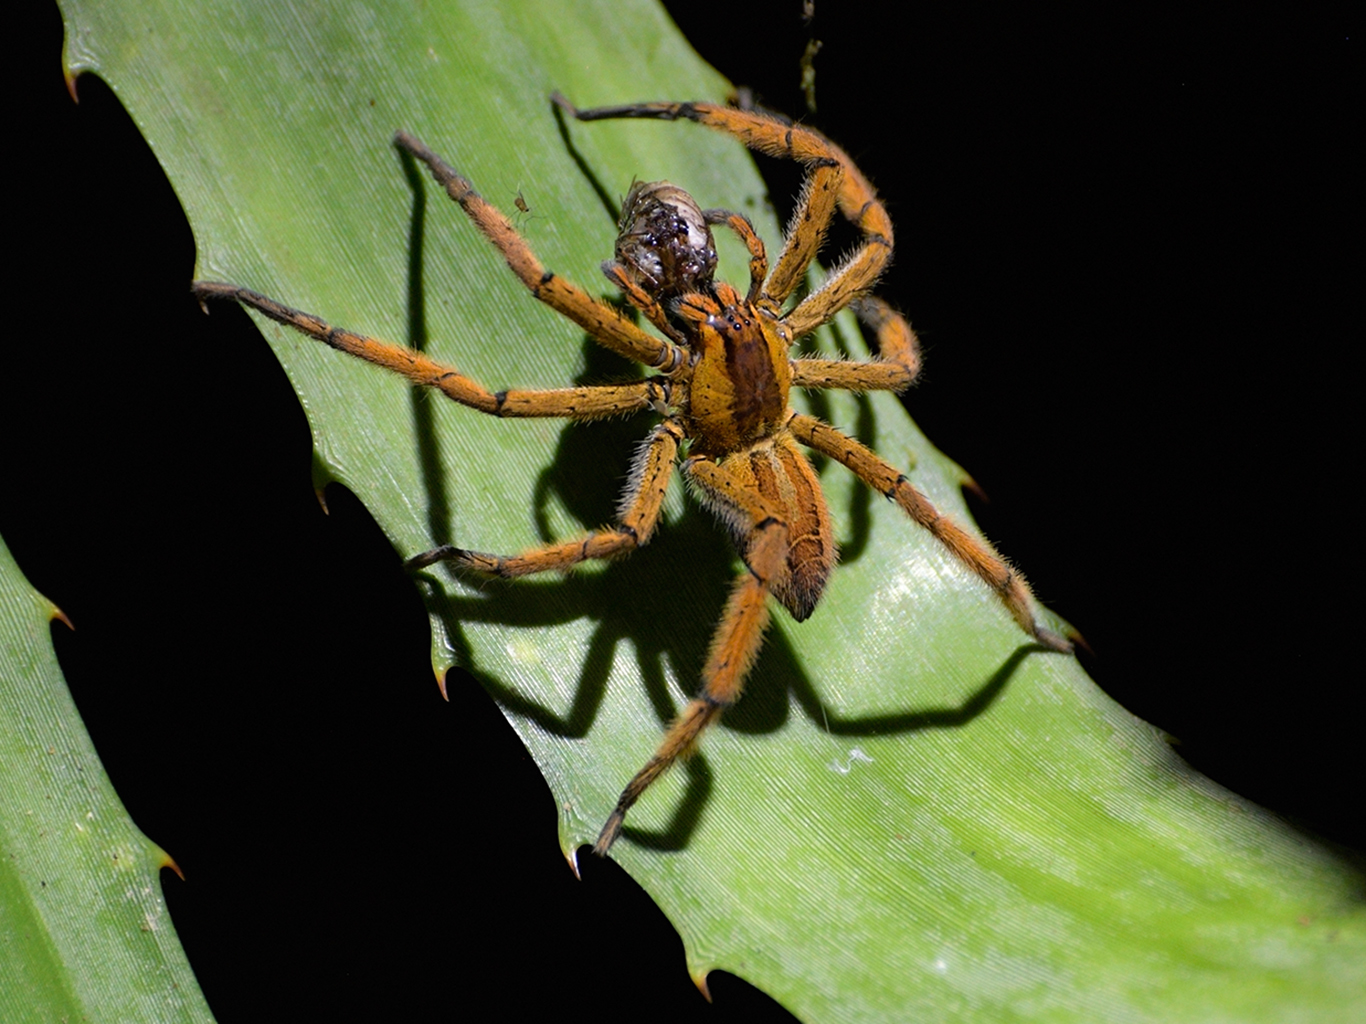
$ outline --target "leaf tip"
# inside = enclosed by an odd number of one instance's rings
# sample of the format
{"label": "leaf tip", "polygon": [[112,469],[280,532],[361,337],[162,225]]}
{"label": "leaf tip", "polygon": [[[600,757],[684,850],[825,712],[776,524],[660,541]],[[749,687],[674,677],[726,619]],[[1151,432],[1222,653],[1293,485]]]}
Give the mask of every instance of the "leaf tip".
{"label": "leaf tip", "polygon": [[67,68],[63,68],[63,75],[68,92],[72,99],[73,103],[79,104],[77,85],[78,74],[73,72]]}

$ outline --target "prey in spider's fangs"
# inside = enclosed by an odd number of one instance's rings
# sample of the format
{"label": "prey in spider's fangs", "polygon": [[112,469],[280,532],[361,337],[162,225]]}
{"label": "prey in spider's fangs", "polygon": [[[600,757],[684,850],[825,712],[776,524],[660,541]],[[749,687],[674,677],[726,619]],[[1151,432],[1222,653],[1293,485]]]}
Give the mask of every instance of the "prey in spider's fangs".
{"label": "prey in spider's fangs", "polygon": [[[504,417],[551,417],[584,420],[652,409],[661,417],[635,459],[616,522],[603,530],[510,555],[487,554],[447,545],[412,557],[404,565],[414,571],[443,560],[468,573],[510,578],[570,568],[589,559],[614,559],[648,543],[658,523],[668,482],[675,469],[729,532],[744,563],[709,647],[700,691],[671,724],[655,753],[627,784],[596,841],[595,853],[607,854],[633,804],[737,700],[762,644],[771,595],[799,622],[812,615],[837,561],[831,519],[816,475],[800,445],[838,462],[895,503],[993,591],[1026,635],[1047,649],[1070,652],[1071,642],[1039,625],[1025,579],[988,546],[936,510],[899,470],[834,427],[788,407],[791,388],[904,391],[919,373],[919,347],[908,322],[884,302],[867,294],[893,255],[893,226],[873,188],[843,150],[817,132],[767,114],[704,103],[645,103],[579,110],[558,94],[552,99],[569,115],[585,122],[615,118],[686,119],[727,134],[758,152],[802,163],[807,175],[780,253],[771,265],[763,243],[745,216],[722,209],[703,210],[684,189],[664,181],[633,185],[622,210],[614,258],[602,265],[607,278],[658,332],[657,336],[542,266],[507,218],[420,140],[400,131],[395,143],[420,161],[495,247],[534,297],[577,324],[605,348],[651,369],[645,378],[625,383],[540,390],[494,391],[416,351],[343,330],[243,287],[202,281],[192,286],[199,299],[233,299],[343,352],[370,361],[483,413]],[[879,357],[863,362],[788,356],[792,345],[849,306],[876,337]],[[859,243],[818,288],[787,309],[837,212],[859,231]],[[733,231],[750,253],[747,291],[715,279],[714,226]]]}

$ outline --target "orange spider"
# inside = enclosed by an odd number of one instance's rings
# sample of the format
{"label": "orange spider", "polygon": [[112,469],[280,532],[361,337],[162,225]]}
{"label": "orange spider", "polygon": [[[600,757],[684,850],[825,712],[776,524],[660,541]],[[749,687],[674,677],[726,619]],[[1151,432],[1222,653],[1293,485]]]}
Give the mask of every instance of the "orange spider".
{"label": "orange spider", "polygon": [[[192,288],[199,299],[232,298],[328,345],[391,370],[475,410],[497,416],[590,419],[650,409],[662,416],[634,463],[614,526],[505,557],[444,545],[406,561],[411,571],[445,560],[466,571],[506,578],[571,568],[585,560],[620,556],[648,543],[657,525],[675,463],[703,504],[727,526],[746,567],[735,583],[703,669],[701,691],[673,722],[656,752],[626,786],[593,847],[600,856],[611,848],[633,803],[737,700],[761,646],[771,594],[800,622],[814,611],[837,558],[831,524],[819,482],[799,443],[840,463],[897,504],[994,591],[1023,630],[1045,648],[1067,653],[1072,644],[1037,623],[1026,581],[989,547],[944,516],[892,466],[864,445],[787,405],[790,388],[903,391],[919,373],[918,341],[905,319],[880,300],[866,296],[892,256],[893,225],[870,184],[841,149],[814,130],[764,114],[703,103],[646,103],[579,111],[557,93],[553,101],[580,121],[620,118],[686,119],[725,132],[756,151],[801,162],[808,173],[781,252],[771,270],[764,246],[745,217],[725,210],[702,210],[686,191],[666,182],[635,184],[624,202],[614,259],[603,264],[605,274],[663,337],[654,335],[543,267],[504,215],[420,141],[401,131],[395,142],[421,162],[499,251],[534,296],[587,331],[600,345],[655,371],[640,381],[549,390],[491,392],[463,374],[412,350],[349,332],[237,285],[197,281]],[[850,306],[876,336],[881,358],[867,362],[788,357],[791,345]],[[783,313],[783,305],[802,283],[837,209],[862,233],[861,245],[817,289]],[[712,279],[717,259],[710,226],[723,225],[739,236],[751,255],[748,293]]]}

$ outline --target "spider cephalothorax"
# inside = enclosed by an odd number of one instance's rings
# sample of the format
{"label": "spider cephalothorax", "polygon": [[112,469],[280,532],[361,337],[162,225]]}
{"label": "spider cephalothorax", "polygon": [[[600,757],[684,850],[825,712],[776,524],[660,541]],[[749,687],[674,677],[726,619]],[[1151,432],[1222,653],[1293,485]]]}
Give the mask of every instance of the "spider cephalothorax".
{"label": "spider cephalothorax", "polygon": [[[903,474],[864,445],[788,405],[790,388],[904,391],[919,371],[918,345],[908,323],[884,302],[866,295],[891,257],[893,227],[874,190],[843,151],[814,130],[759,113],[703,103],[648,103],[579,111],[558,95],[555,102],[581,121],[634,117],[693,121],[730,134],[755,150],[805,164],[808,175],[781,251],[773,266],[747,218],[725,210],[703,210],[684,189],[666,182],[636,184],[626,198],[613,259],[602,270],[663,337],[655,336],[542,266],[505,216],[473,190],[471,184],[414,137],[400,132],[395,142],[421,162],[499,251],[534,296],[588,331],[602,346],[655,370],[640,381],[549,390],[495,392],[418,352],[355,334],[236,285],[195,282],[199,298],[233,298],[346,353],[371,361],[481,412],[499,416],[589,419],[651,409],[662,416],[635,459],[616,523],[600,531],[510,555],[485,554],[445,544],[405,562],[414,571],[444,560],[465,571],[508,578],[571,568],[587,560],[621,556],[647,543],[659,521],[664,494],[675,465],[701,502],[727,526],[744,563],[712,641],[698,695],[677,715],[656,752],[625,787],[594,848],[603,855],[617,838],[627,812],[649,785],[673,764],[736,699],[762,644],[771,594],[800,622],[813,613],[837,557],[830,516],[816,476],[800,445],[823,454],[893,501],[993,590],[1024,632],[1049,649],[1068,652],[1071,643],[1037,624],[1028,585],[996,552],[937,511]],[[790,345],[850,306],[876,336],[880,358],[865,362],[790,357]],[[859,230],[862,242],[819,288],[783,311],[803,280],[836,210]],[[748,248],[750,280],[746,293],[715,279],[714,224],[731,229]]]}

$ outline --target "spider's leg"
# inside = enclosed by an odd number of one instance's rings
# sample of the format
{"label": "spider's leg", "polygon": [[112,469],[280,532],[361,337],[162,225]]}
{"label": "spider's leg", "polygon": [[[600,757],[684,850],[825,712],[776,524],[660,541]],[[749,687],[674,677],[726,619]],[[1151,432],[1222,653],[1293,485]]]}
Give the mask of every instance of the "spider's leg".
{"label": "spider's leg", "polygon": [[814,417],[794,412],[787,425],[798,441],[844,465],[868,485],[897,503],[908,516],[938,539],[951,554],[992,588],[1023,630],[1043,646],[1062,652],[1070,652],[1073,646],[1068,640],[1040,626],[1034,616],[1031,592],[1022,575],[1008,564],[987,544],[973,537],[949,518],[940,514],[930,501],[909,483],[905,476],[867,447]]}
{"label": "spider's leg", "polygon": [[246,288],[217,282],[195,281],[191,291],[203,302],[210,299],[231,299],[337,349],[404,376],[416,384],[434,388],[460,404],[499,417],[549,417],[585,420],[635,412],[667,401],[667,382],[655,379],[620,384],[543,390],[508,390],[493,392],[451,367],[437,362],[420,352],[338,328],[316,316],[292,308]]}
{"label": "spider's leg", "polygon": [[713,639],[703,673],[703,691],[676,717],[654,755],[626,786],[594,845],[594,852],[604,856],[619,836],[626,814],[645,791],[679,758],[692,750],[704,732],[740,697],[744,681],[760,650],[768,619],[767,598],[771,583],[784,571],[788,553],[788,528],[779,511],[768,500],[709,459],[695,457],[684,462],[684,472],[701,493],[703,500],[723,517],[746,521],[751,540],[745,552],[747,571],[739,575]]}
{"label": "spider's leg", "polygon": [[607,559],[630,551],[647,543],[657,525],[673,464],[683,432],[676,420],[666,420],[658,425],[640,449],[633,464],[628,486],[622,497],[617,522],[613,527],[568,541],[540,546],[513,556],[503,556],[471,551],[447,545],[410,558],[403,565],[408,570],[421,569],[441,561],[453,561],[459,568],[495,577],[513,578],[549,571],[566,570],[589,559]]}
{"label": "spider's leg", "polygon": [[619,288],[625,298],[634,306],[660,331],[680,344],[684,344],[686,340],[676,327],[669,322],[666,312],[657,299],[631,278],[623,266],[614,259],[602,263],[601,268],[606,278]]}
{"label": "spider's leg", "polygon": [[813,389],[842,389],[855,391],[888,390],[899,392],[908,387],[918,375],[921,363],[918,341],[908,322],[885,302],[872,296],[862,296],[850,304],[863,322],[875,331],[880,358],[869,362],[804,358],[793,360],[792,386]]}
{"label": "spider's leg", "polygon": [[[581,121],[621,118],[689,120],[729,134],[750,148],[776,158],[791,159],[812,169],[813,180],[831,163],[839,167],[835,199],[839,210],[863,235],[863,244],[829,276],[822,288],[799,304],[784,320],[796,338],[816,328],[873,285],[890,260],[894,235],[891,220],[869,181],[840,147],[815,130],[767,114],[700,102],[653,102],[579,110],[557,93],[551,99]],[[790,234],[787,249],[796,249],[788,262],[781,256],[771,277],[769,294],[777,300],[782,288],[794,289],[821,238],[819,211],[811,216],[809,227]],[[811,208],[825,204],[828,199],[817,189],[808,201]]]}
{"label": "spider's leg", "polygon": [[475,191],[470,181],[455,171],[423,143],[404,131],[395,135],[396,144],[426,165],[435,179],[501,253],[511,269],[536,298],[579,325],[601,345],[627,358],[670,373],[682,365],[684,357],[679,347],[672,342],[652,336],[621,315],[616,309],[595,300],[576,285],[546,270],[504,214]]}
{"label": "spider's leg", "polygon": [[803,280],[808,267],[824,241],[834,213],[844,173],[837,159],[825,159],[811,166],[786,232],[784,247],[764,289],[766,295],[780,306]]}
{"label": "spider's leg", "polygon": [[766,250],[748,218],[741,214],[722,209],[704,210],[704,218],[709,225],[724,225],[740,238],[749,252],[750,262],[749,270],[750,284],[747,301],[754,302],[760,297],[768,270],[768,262]]}

